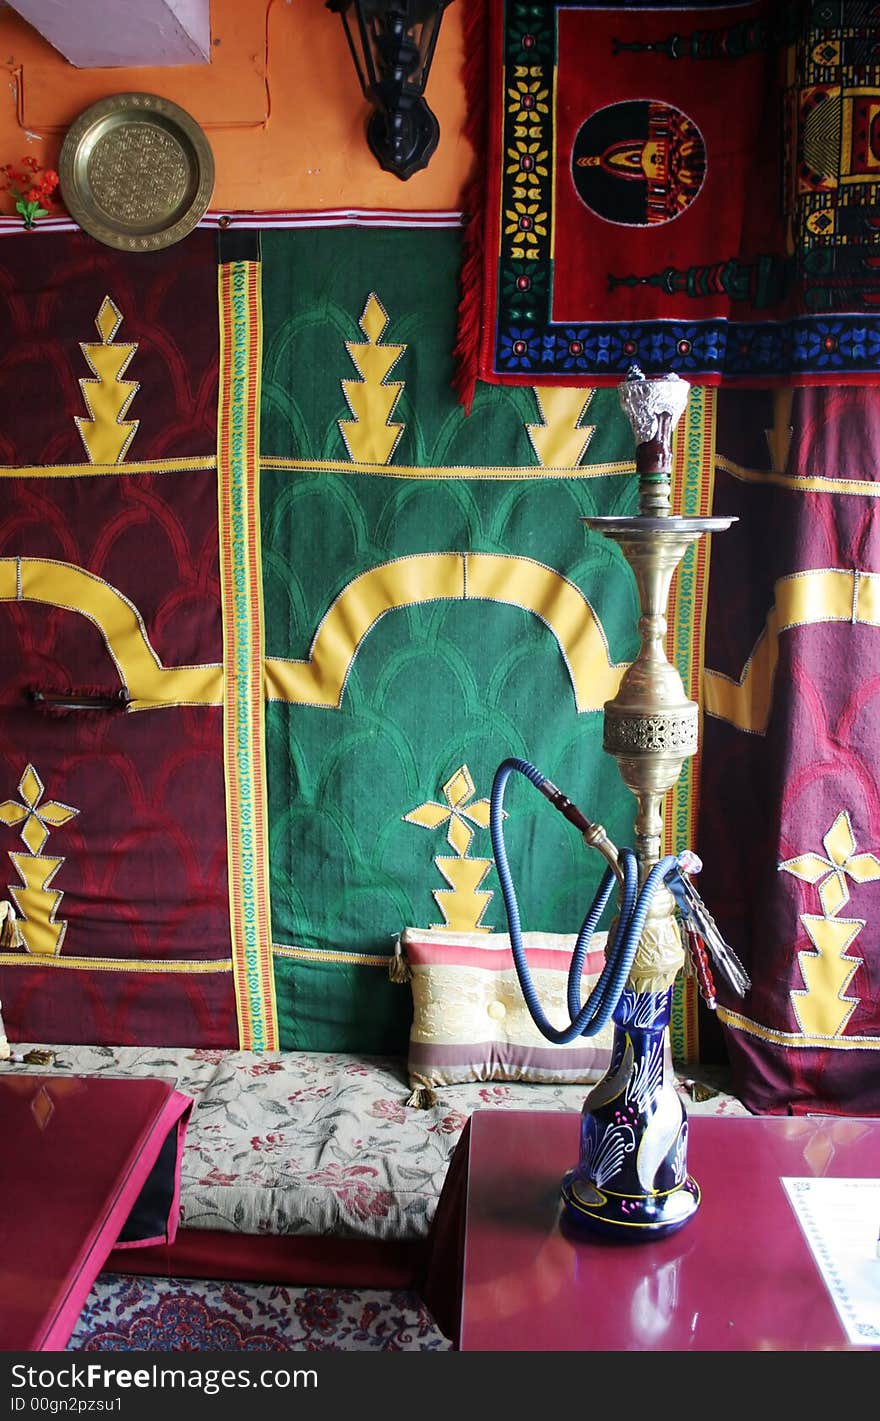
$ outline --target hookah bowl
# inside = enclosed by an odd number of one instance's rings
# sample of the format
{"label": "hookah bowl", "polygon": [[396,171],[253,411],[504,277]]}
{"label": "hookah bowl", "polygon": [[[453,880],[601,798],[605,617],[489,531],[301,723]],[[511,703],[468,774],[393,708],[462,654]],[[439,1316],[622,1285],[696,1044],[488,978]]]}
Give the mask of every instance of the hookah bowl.
{"label": "hookah bowl", "polygon": [[[563,1222],[576,1232],[583,1229],[624,1239],[657,1238],[680,1228],[695,1214],[700,1202],[699,1186],[687,1173],[687,1120],[685,1107],[673,1084],[673,1066],[668,1034],[673,984],[686,959],[673,897],[664,885],[653,898],[626,984],[615,1011],[612,1056],[608,1071],[587,1095],[581,1114],[579,1161],[562,1179]],[[674,374],[648,378],[635,366],[618,390],[636,440],[636,470],[640,480],[638,516],[586,518],[585,524],[618,544],[633,572],[639,596],[641,646],[615,697],[605,705],[603,748],[616,757],[621,777],[636,799],[635,844],[640,886],[661,856],[663,797],[678,779],[685,760],[697,750],[699,706],[687,698],[680,676],[665,654],[666,612],[672,576],[689,546],[705,534],[728,529],[734,518],[672,516],[671,507],[672,433],[686,407],[690,384]]]}

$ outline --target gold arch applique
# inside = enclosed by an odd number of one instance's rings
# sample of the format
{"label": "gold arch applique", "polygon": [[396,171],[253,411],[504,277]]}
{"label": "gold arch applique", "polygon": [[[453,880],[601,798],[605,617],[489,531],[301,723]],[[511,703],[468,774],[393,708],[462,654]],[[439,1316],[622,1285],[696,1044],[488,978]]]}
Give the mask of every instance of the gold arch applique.
{"label": "gold arch applique", "polygon": [[837,1036],[809,1035],[768,1027],[738,1012],[719,1005],[717,1011],[718,1018],[731,1028],[737,1029],[766,1042],[788,1048],[816,1048],[836,1050],[880,1050],[880,1036],[860,1035],[841,1035]]}
{"label": "gold arch applique", "polygon": [[616,692],[627,664],[612,664],[603,628],[589,601],[575,585],[553,569],[528,558],[480,553],[433,553],[407,556],[380,565],[354,578],[335,600],[320,623],[306,660],[267,658],[267,695],[271,699],[336,709],[340,706],[350,668],[364,639],[383,615],[392,610],[425,602],[445,600],[487,600],[517,606],[537,616],[555,636],[570,676],[578,711],[599,710]]}
{"label": "gold arch applique", "polygon": [[[522,482],[558,479],[561,473],[568,479],[588,480],[609,477],[631,477],[635,472],[634,461],[606,461],[575,466],[547,467],[540,465],[500,465],[496,466],[448,465],[427,466],[385,464],[326,459],[303,459],[263,454],[260,461],[262,469],[309,473],[336,473],[348,475],[368,475],[394,479],[448,482],[452,480]],[[84,470],[78,466],[78,471],[93,473],[92,469]],[[125,466],[110,472],[125,472]],[[21,473],[19,469],[11,469],[11,473]],[[587,426],[579,432],[587,433]],[[28,473],[41,472],[28,469]]]}
{"label": "gold arch applique", "polygon": [[[799,493],[828,493],[859,497],[880,498],[880,484],[875,480],[863,479],[841,476],[805,475],[785,474],[779,466],[771,470],[764,470],[745,467],[724,456],[716,456],[716,466],[740,482],[754,484],[770,484]],[[772,456],[775,465],[784,464],[785,456],[779,446],[785,439],[786,430],[766,430],[768,441],[776,446]]]}
{"label": "gold arch applique", "polygon": [[108,476],[127,478],[135,475],[164,473],[185,474],[195,471],[216,469],[217,463],[216,455],[197,456],[193,455],[141,461],[60,464],[48,465],[0,465],[0,479],[71,479],[87,477]]}
{"label": "gold arch applique", "polygon": [[703,700],[706,713],[728,721],[739,729],[756,734],[765,733],[771,712],[780,634],[794,627],[833,622],[880,626],[880,574],[838,569],[819,569],[792,574],[777,581],[774,591],[774,604],[767,616],[766,624],[738,680],[706,667],[703,679]]}
{"label": "gold arch applique", "polygon": [[213,705],[222,703],[222,668],[218,665],[164,667],[152,647],[139,612],[133,604],[112,585],[75,565],[55,560],[26,558],[0,558],[0,601],[31,601],[67,609],[87,618],[98,628],[123,685],[129,693],[131,710],[173,705]]}
{"label": "gold arch applique", "polygon": [[[232,958],[202,960],[123,958],[68,956],[45,956],[40,958],[38,966],[76,971],[149,974],[150,975],[232,973]],[[29,967],[34,965],[34,957],[21,952],[0,952],[0,967]],[[388,960],[386,956],[382,962],[387,967]]]}

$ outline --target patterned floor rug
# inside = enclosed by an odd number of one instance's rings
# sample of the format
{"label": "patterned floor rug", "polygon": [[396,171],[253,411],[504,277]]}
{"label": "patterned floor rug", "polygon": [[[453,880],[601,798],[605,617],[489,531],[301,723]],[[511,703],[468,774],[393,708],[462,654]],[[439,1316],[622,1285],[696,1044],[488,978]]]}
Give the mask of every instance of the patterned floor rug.
{"label": "patterned floor rug", "polygon": [[67,1350],[94,1351],[194,1351],[383,1350],[396,1351],[449,1350],[450,1344],[436,1326],[416,1293],[408,1291],[349,1290],[313,1287],[293,1288],[277,1285],[215,1281],[153,1278],[109,1274],[100,1276],[88,1298]]}

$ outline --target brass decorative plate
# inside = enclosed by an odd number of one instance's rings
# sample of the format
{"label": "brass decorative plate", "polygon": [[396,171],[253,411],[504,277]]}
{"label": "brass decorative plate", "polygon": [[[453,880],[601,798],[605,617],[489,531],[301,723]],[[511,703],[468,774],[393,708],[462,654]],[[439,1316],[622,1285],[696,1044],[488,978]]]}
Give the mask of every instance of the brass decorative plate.
{"label": "brass decorative plate", "polygon": [[206,211],[214,187],[214,162],[211,148],[201,128],[185,110],[160,96],[146,93],[122,93],[100,100],[81,113],[67,132],[59,158],[59,191],[70,214],[83,230],[110,247],[139,252],[158,250],[178,242],[195,227]]}

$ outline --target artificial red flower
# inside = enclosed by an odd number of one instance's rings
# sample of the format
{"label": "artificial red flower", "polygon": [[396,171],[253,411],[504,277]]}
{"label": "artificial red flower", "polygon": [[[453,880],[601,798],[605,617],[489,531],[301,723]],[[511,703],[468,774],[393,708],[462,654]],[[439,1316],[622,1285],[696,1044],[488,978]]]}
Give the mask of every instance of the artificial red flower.
{"label": "artificial red flower", "polygon": [[51,169],[41,171],[39,163],[30,155],[26,155],[21,161],[23,171],[10,164],[0,167],[0,174],[4,175],[6,180],[2,186],[11,191],[16,209],[23,216],[25,228],[33,228],[38,217],[48,215],[48,207],[51,203],[51,196],[59,181],[58,173]]}

